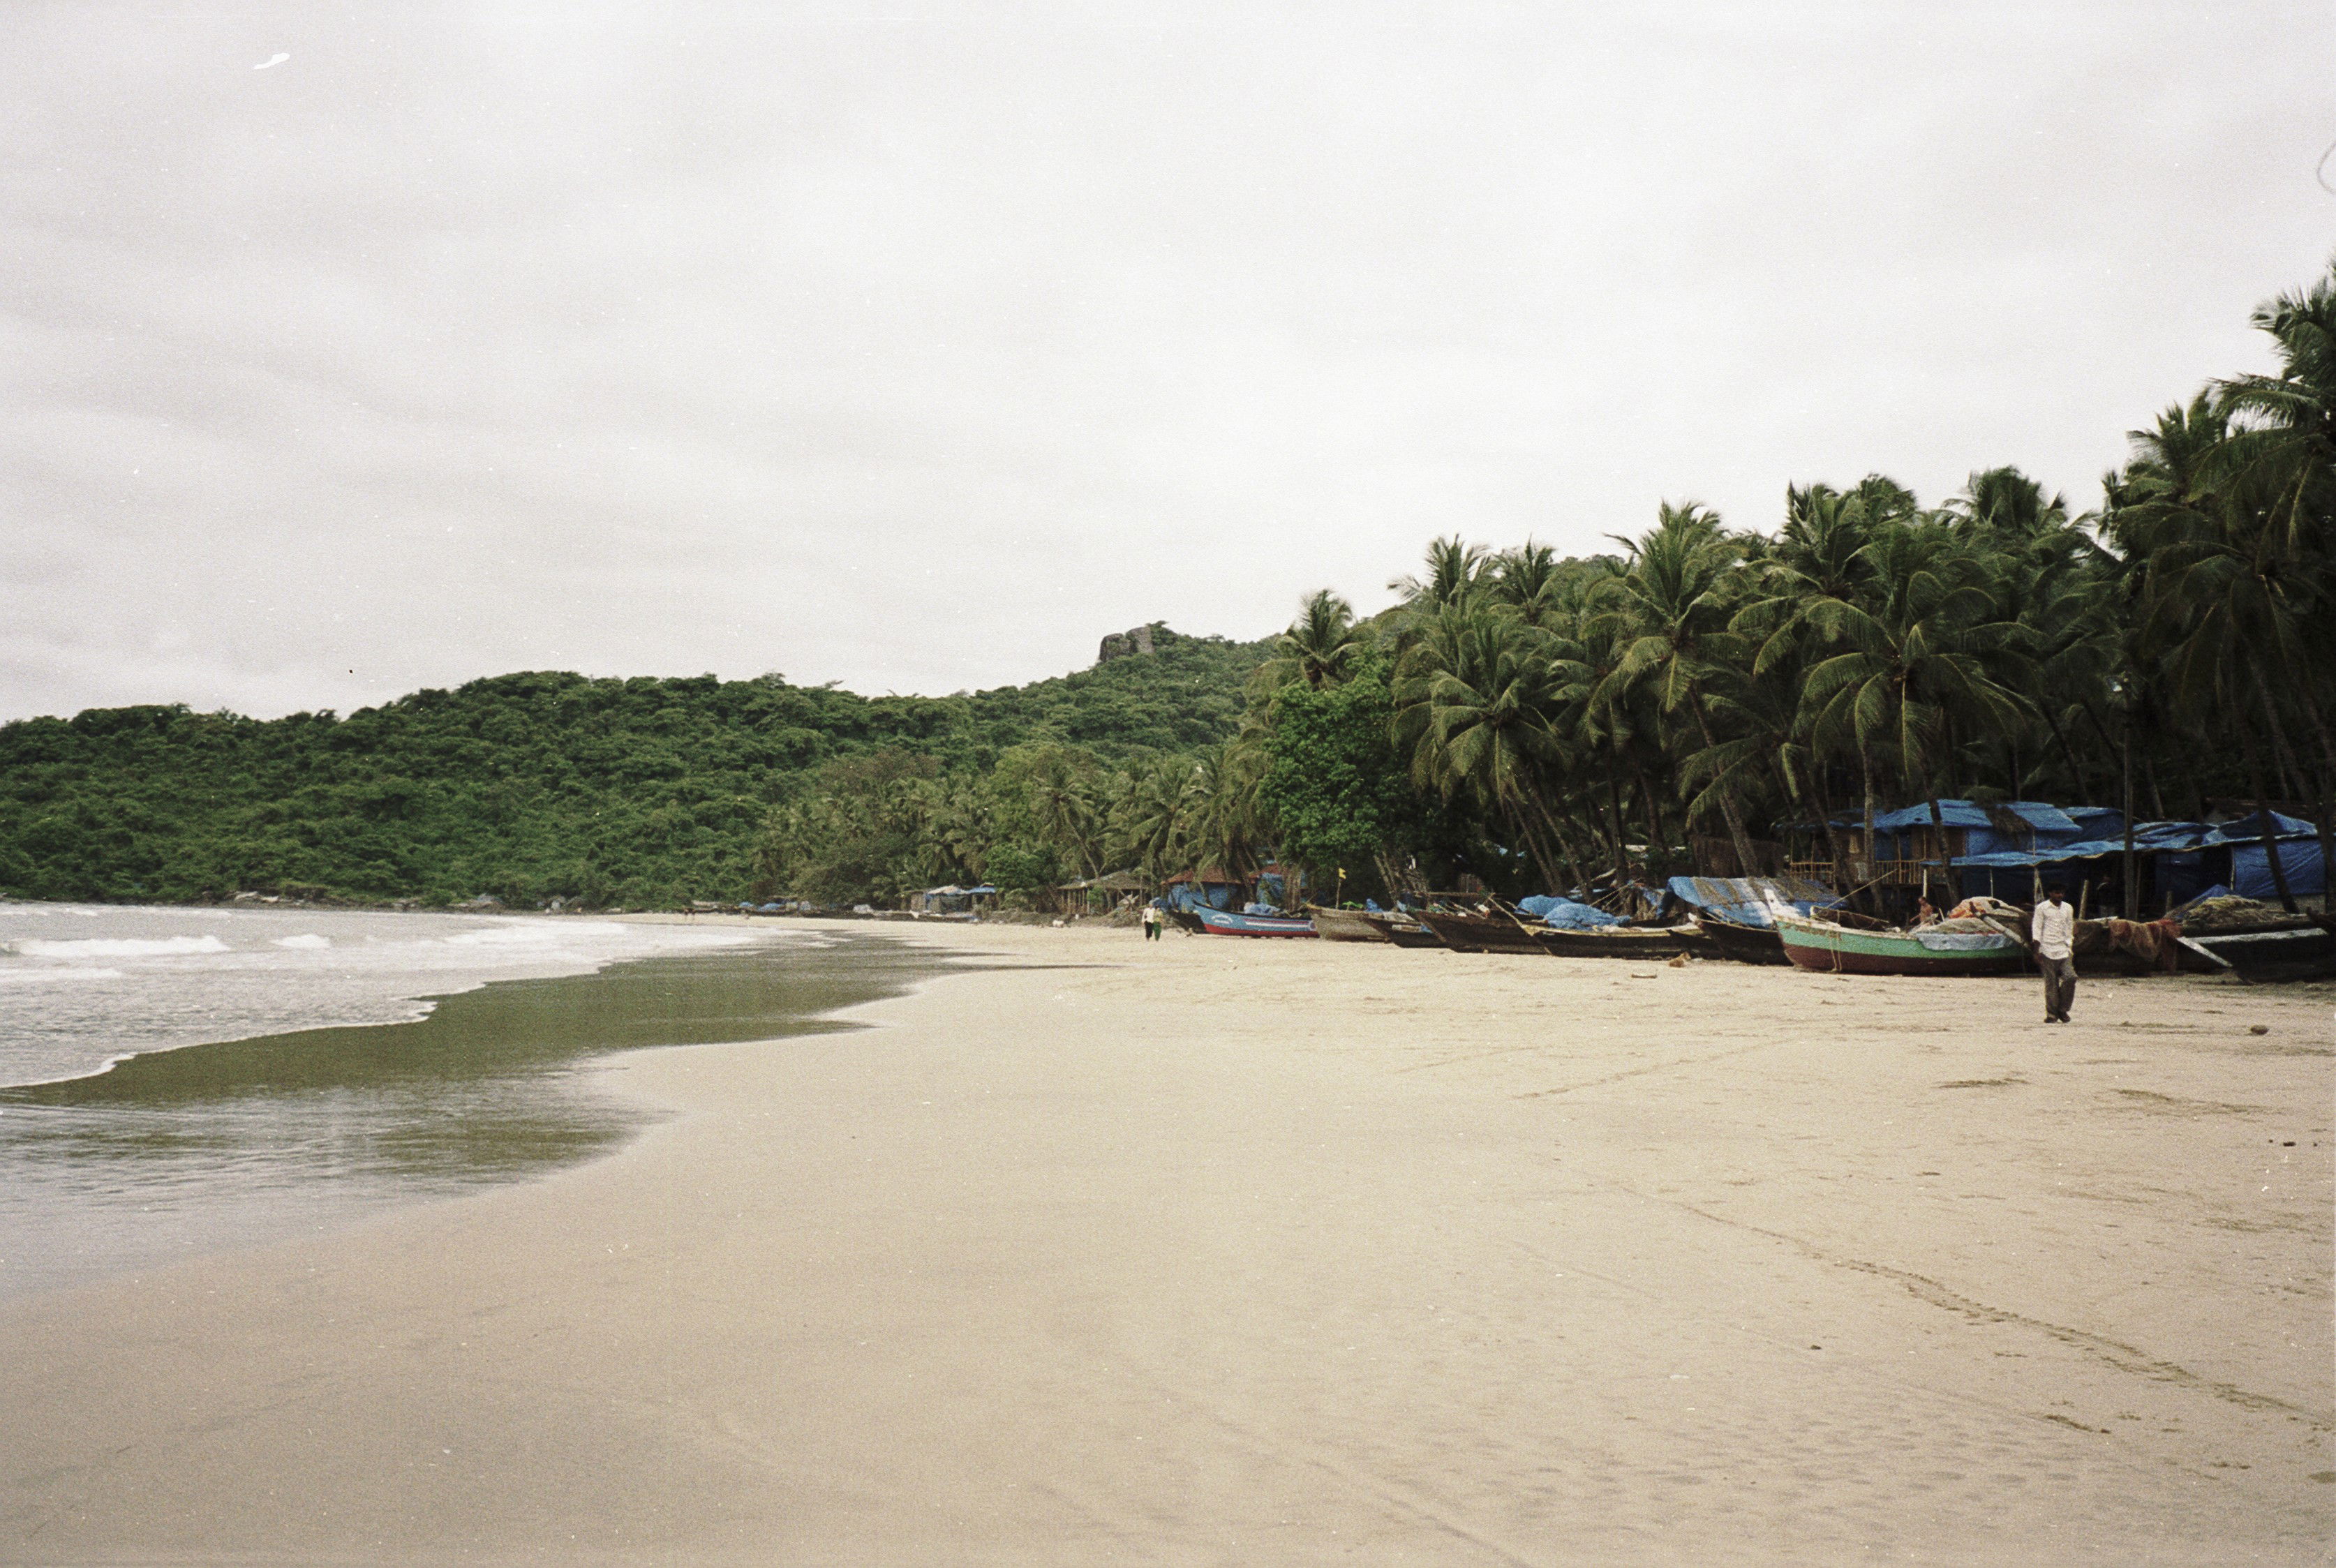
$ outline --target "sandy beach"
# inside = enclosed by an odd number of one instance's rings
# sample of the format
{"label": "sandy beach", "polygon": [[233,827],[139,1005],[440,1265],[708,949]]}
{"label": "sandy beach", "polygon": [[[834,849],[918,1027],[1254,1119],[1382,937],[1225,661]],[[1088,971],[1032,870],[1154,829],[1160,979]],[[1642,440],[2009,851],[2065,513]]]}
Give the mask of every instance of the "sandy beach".
{"label": "sandy beach", "polygon": [[617,1155],[550,1178],[0,1307],[0,1559],[12,1563],[1490,1563],[2325,1562],[2336,1522],[2336,1359],[2331,1292],[2334,988],[2088,980],[2072,1027],[2041,1027],[2033,982],[1840,979],[1729,964],[1654,965],[986,926],[893,933],[987,956],[991,965],[857,1010],[861,1032],[628,1055],[607,1071],[673,1115]]}

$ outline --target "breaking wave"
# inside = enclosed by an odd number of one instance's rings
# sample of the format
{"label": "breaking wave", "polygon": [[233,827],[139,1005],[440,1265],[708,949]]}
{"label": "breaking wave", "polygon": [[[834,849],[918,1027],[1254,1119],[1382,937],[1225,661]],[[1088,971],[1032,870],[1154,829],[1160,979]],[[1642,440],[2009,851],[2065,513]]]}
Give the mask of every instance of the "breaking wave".
{"label": "breaking wave", "polygon": [[100,939],[49,940],[26,938],[8,945],[19,956],[56,959],[115,959],[222,953],[231,950],[227,944],[213,935],[157,939]]}

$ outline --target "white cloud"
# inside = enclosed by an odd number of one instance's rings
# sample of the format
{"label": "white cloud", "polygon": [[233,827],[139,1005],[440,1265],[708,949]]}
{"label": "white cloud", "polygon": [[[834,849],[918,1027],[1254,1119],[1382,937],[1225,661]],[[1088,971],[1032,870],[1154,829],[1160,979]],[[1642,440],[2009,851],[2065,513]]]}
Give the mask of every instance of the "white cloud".
{"label": "white cloud", "polygon": [[2015,461],[2085,504],[2127,429],[2209,376],[2263,362],[2245,312],[2325,265],[2336,205],[2311,175],[2336,119],[2321,10],[2049,6],[1555,15],[1535,8],[1333,10],[1103,24],[1051,8],[825,13],[755,24],[655,7],[495,21],[453,10],[343,17],[290,6],[213,16],[58,8],[17,14],[0,57],[0,716],[151,699],[266,712],[357,704],[515,667],[754,675],[927,692],[1026,680],[1085,663],[1101,634],[1144,619],[1254,637],[1325,583],[1372,605],[1436,531],[1590,550],[1682,496],[1766,525],[1787,482],[1887,471],[1936,497],[1974,468]]}

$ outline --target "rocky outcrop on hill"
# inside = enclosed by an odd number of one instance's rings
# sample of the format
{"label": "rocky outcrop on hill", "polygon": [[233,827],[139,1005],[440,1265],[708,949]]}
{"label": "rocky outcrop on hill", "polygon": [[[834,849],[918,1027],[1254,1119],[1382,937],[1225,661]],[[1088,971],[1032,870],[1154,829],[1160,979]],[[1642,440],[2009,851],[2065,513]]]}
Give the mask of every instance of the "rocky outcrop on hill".
{"label": "rocky outcrop on hill", "polygon": [[1124,632],[1107,635],[1102,639],[1097,660],[1099,664],[1121,657],[1153,654],[1156,648],[1183,639],[1163,622],[1153,622]]}

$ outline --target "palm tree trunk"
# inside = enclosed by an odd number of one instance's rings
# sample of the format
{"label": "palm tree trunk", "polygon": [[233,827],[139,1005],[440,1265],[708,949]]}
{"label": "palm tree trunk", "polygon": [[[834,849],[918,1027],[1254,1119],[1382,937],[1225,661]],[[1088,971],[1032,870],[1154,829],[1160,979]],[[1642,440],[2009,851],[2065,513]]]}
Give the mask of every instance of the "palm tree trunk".
{"label": "palm tree trunk", "polygon": [[1926,798],[1942,862],[1942,874],[1947,884],[1952,904],[1961,902],[1961,897],[1958,877],[1953,869],[1952,849],[1946,835],[1940,802],[1934,784],[1926,791]]}
{"label": "palm tree trunk", "polygon": [[1864,809],[1864,888],[1866,898],[1866,913],[1879,913],[1880,897],[1870,890],[1878,859],[1878,847],[1875,842],[1877,815],[1874,770],[1871,755],[1861,739],[1859,757],[1863,778]]}
{"label": "palm tree trunk", "polygon": [[2290,889],[2279,854],[2270,804],[2264,787],[2257,744],[2243,716],[2239,729],[2243,751],[2257,805],[2261,844],[2265,852],[2268,866],[2282,908],[2289,913],[2299,912],[2299,907]]}
{"label": "palm tree trunk", "polygon": [[2089,788],[2082,767],[2062,728],[2051,713],[2049,703],[2039,702],[2037,706],[2044,721],[2069,767],[2076,798],[2081,802],[2089,801]]}
{"label": "palm tree trunk", "polygon": [[[1778,784],[1784,796],[1796,813],[1806,814],[1813,809],[1811,796],[1796,783],[1793,770],[1785,766],[1772,755],[1769,760],[1770,773]],[[1835,850],[1834,863],[1837,879],[1839,870],[1839,855],[1828,817],[1830,813],[1820,804],[1815,808],[1830,847]]]}
{"label": "palm tree trunk", "polygon": [[1618,769],[1610,766],[1608,774],[1615,883],[1618,890],[1629,881],[1627,859],[1624,806]]}
{"label": "palm tree trunk", "polygon": [[2305,792],[2301,786],[2300,771],[2281,727],[2274,718],[2270,730],[2274,764],[2281,784],[2281,798],[2291,803],[2303,798]]}
{"label": "palm tree trunk", "polygon": [[1814,799],[1821,830],[1825,839],[1833,870],[1832,884],[1836,893],[1844,891],[1851,885],[1848,873],[1846,851],[1834,820],[1830,794],[1824,786],[1825,768],[1817,769],[1817,782]]}
{"label": "palm tree trunk", "polygon": [[1554,890],[1560,880],[1547,837],[1520,813],[1515,823],[1518,835],[1523,842],[1536,871],[1545,887]]}
{"label": "palm tree trunk", "polygon": [[1641,771],[1636,774],[1639,788],[1647,815],[1649,836],[1649,853],[1650,864],[1657,852],[1661,851],[1665,869],[1669,870],[1668,842],[1661,821],[1659,794],[1646,774]]}
{"label": "palm tree trunk", "polygon": [[1570,867],[1575,883],[1586,895],[1591,889],[1591,880],[1588,875],[1583,862],[1574,848],[1571,835],[1566,833],[1554,811],[1550,811],[1549,815],[1552,830],[1561,852]]}
{"label": "palm tree trunk", "polygon": [[[1584,873],[1582,863],[1554,812],[1537,794],[1529,797],[1529,803],[1540,818],[1571,870],[1575,884],[1587,895],[1591,881]],[[1552,867],[1537,852],[1535,860],[1551,891],[1558,891]]]}
{"label": "palm tree trunk", "polygon": [[[1719,791],[1719,802],[1733,843],[1738,864],[1738,876],[1757,875],[1757,869],[1737,803],[1732,792],[1724,788]],[[1690,684],[1688,693],[1689,703],[1707,750],[1715,748],[1716,745],[1698,688]]]}
{"label": "palm tree trunk", "polygon": [[2336,796],[2336,743],[2307,678],[2297,683],[2296,688],[2304,708],[2307,721],[2320,745],[2322,765],[2314,801],[2314,816],[2321,862],[2323,913],[2336,911],[2336,821],[2332,821],[2331,796]]}

